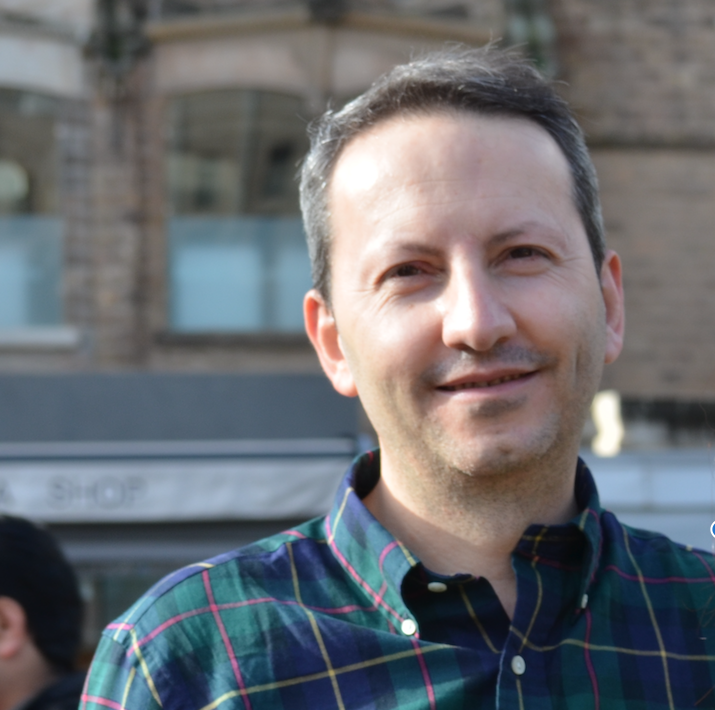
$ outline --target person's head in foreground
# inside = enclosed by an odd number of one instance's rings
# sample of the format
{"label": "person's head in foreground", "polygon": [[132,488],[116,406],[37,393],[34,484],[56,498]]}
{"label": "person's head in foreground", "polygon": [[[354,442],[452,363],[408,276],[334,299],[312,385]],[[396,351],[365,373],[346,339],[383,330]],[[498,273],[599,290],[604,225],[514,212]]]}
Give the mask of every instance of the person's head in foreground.
{"label": "person's head in foreground", "polygon": [[0,710],[42,710],[46,709],[66,710],[78,704],[82,677],[73,673],[80,642],[82,614],[82,603],[74,573],[50,533],[24,519],[0,514]]}
{"label": "person's head in foreground", "polygon": [[89,682],[91,703],[128,707],[283,708],[668,708],[696,706],[715,692],[715,631],[708,627],[715,604],[713,556],[685,549],[658,534],[631,530],[601,508],[593,477],[577,456],[582,428],[603,370],[621,351],[624,324],[620,260],[605,247],[595,174],[582,134],[565,102],[528,62],[493,48],[435,53],[396,68],[351,103],[317,121],[301,178],[301,198],[316,287],[304,299],[306,327],[325,372],[341,395],[359,396],[378,436],[380,450],[358,458],[348,471],[328,516],[169,577],[105,633]]}
{"label": "person's head in foreground", "polygon": [[[325,371],[339,393],[359,396],[379,438],[381,479],[365,502],[380,521],[387,515],[403,541],[411,543],[433,570],[447,572],[486,544],[484,552],[500,561],[502,603],[512,612],[516,594],[509,555],[529,522],[563,523],[575,514],[574,479],[582,428],[605,365],[619,355],[624,327],[619,259],[605,248],[595,173],[579,129],[565,104],[528,64],[501,53],[452,52],[402,66],[341,112],[324,117],[303,171],[303,205],[317,284],[305,303],[307,329]],[[424,522],[435,528],[426,549],[421,549]]]}

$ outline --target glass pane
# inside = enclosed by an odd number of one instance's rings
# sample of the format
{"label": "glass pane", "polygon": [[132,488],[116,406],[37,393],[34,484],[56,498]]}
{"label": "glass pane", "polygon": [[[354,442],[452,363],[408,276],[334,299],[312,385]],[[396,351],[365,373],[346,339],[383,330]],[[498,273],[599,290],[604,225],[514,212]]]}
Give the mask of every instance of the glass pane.
{"label": "glass pane", "polygon": [[302,329],[303,319],[303,297],[312,286],[310,261],[305,244],[305,238],[300,217],[291,222],[285,221],[285,230],[276,246],[274,274],[275,284],[275,329],[283,331]]}
{"label": "glass pane", "polygon": [[170,274],[172,293],[172,321],[175,329],[181,331],[224,331],[249,332],[264,329],[278,331],[294,331],[302,329],[302,298],[311,285],[310,268],[300,217],[176,217],[170,220],[169,231],[171,257]]}
{"label": "glass pane", "polygon": [[11,217],[0,217],[0,328],[8,328],[38,325],[52,325],[60,322],[60,299],[59,286],[61,279],[62,251],[62,220],[58,218],[27,215],[20,215]]}
{"label": "glass pane", "polygon": [[296,174],[298,162],[307,148],[304,120],[300,118],[301,102],[298,98],[264,92],[231,90],[204,93],[175,98],[169,109],[167,177],[171,215],[169,223],[171,310],[172,328],[182,331],[302,331],[302,296],[311,286],[309,261],[299,215]]}
{"label": "glass pane", "polygon": [[252,330],[261,326],[260,300],[256,296],[260,288],[260,254],[252,242],[251,235],[241,230],[241,218],[184,217],[172,219],[170,224],[171,270],[174,327],[181,331],[205,330],[212,331]]}
{"label": "glass pane", "polygon": [[[33,214],[56,215],[58,211],[55,136],[54,128],[57,103],[54,99],[27,92],[0,89],[0,172],[6,175],[0,175],[0,214]],[[25,181],[25,190],[18,190],[17,179]],[[15,173],[15,177],[8,176],[9,171]]]}
{"label": "glass pane", "polygon": [[29,307],[28,290],[29,270],[26,255],[20,245],[9,243],[0,243],[0,327],[16,327],[25,325],[28,321]]}
{"label": "glass pane", "polygon": [[56,100],[29,92],[0,89],[0,329],[58,324],[61,320],[62,244],[63,222],[57,215],[58,209],[55,131]]}

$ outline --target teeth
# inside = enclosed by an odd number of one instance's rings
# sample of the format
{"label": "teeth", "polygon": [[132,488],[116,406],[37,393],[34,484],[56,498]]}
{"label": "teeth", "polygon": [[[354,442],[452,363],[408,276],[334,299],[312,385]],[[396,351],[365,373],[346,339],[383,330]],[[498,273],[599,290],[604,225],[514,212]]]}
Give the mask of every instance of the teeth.
{"label": "teeth", "polygon": [[510,375],[483,383],[470,382],[454,386],[450,386],[445,388],[451,391],[456,391],[464,389],[481,388],[485,388],[498,385],[507,382],[518,379],[524,375],[520,374],[513,374],[515,375]]}

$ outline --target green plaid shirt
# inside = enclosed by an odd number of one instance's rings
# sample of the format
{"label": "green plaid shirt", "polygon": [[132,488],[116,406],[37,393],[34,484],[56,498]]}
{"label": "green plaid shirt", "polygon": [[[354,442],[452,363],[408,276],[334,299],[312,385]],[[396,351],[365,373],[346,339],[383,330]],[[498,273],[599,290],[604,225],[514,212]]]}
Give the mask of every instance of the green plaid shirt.
{"label": "green plaid shirt", "polygon": [[372,517],[360,501],[379,478],[378,456],[372,453],[358,459],[346,476],[330,515],[250,546],[178,571],[155,586],[120,619],[106,629],[89,674],[82,707],[91,710],[265,709],[298,710],[420,708],[608,709],[715,708],[715,566],[712,556],[673,543],[661,535],[630,529],[600,507],[592,477],[583,463],[578,464],[576,495],[581,513],[565,526],[529,526],[512,555],[519,595],[511,623],[487,580],[466,575],[442,577],[428,571]]}

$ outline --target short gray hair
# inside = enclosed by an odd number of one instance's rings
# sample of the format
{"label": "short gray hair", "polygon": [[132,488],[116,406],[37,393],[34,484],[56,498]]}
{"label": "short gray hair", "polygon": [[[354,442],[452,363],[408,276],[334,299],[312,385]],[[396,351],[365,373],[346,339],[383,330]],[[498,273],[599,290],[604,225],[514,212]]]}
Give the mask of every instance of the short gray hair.
{"label": "short gray hair", "polygon": [[516,53],[489,45],[478,49],[460,47],[434,52],[395,68],[375,82],[371,88],[338,111],[329,110],[309,127],[311,147],[302,164],[300,179],[300,199],[311,262],[313,283],[326,302],[330,304],[330,208],[328,196],[332,172],[343,149],[352,139],[378,123],[397,115],[426,114],[442,111],[472,112],[480,115],[520,117],[542,126],[557,143],[568,161],[573,181],[574,200],[588,239],[596,268],[599,273],[605,254],[605,243],[596,173],[585,143],[584,135],[565,101],[531,63]]}

